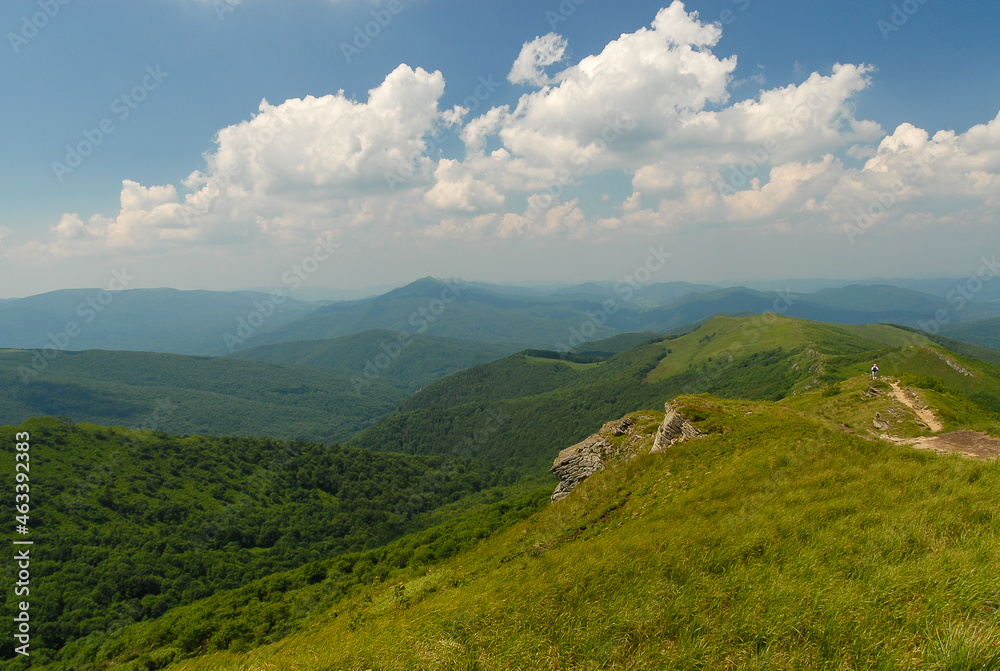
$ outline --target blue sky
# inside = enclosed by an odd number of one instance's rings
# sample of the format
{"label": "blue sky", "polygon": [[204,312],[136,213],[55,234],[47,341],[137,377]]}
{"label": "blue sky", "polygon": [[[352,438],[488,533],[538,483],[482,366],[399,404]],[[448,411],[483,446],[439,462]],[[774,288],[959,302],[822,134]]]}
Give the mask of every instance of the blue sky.
{"label": "blue sky", "polygon": [[[477,2],[330,0],[151,0],[147,2],[9,1],[0,5],[0,79],[5,99],[0,111],[0,298],[106,284],[113,268],[132,268],[136,286],[223,289],[280,285],[284,272],[326,242],[338,249],[308,277],[308,285],[348,288],[403,283],[427,274],[500,282],[617,280],[644,262],[650,246],[671,250],[672,260],[653,281],[841,277],[970,275],[995,248],[1000,179],[1000,49],[996,40],[1000,3],[967,1],[797,3],[754,0],[613,3],[596,0]],[[76,165],[66,145],[90,152]],[[353,44],[365,27],[375,37]]]}

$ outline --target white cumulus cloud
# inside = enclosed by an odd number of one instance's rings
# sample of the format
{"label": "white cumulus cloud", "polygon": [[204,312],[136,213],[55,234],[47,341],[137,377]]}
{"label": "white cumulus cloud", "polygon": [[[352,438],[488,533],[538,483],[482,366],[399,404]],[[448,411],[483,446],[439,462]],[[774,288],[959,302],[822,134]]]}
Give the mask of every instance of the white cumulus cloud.
{"label": "white cumulus cloud", "polygon": [[[255,249],[302,245],[327,231],[407,252],[415,239],[423,245],[464,239],[511,238],[624,239],[662,232],[727,230],[779,236],[800,231],[838,233],[871,210],[869,228],[989,226],[1000,210],[1000,116],[965,132],[924,130],[906,122],[887,134],[878,123],[855,116],[857,95],[876,84],[874,65],[843,63],[800,76],[795,82],[736,99],[736,55],[716,53],[723,30],[675,0],[646,25],[612,40],[597,52],[570,63],[568,40],[553,32],[525,43],[510,70],[509,81],[533,87],[511,104],[492,107],[471,118],[464,108],[441,109],[445,75],[400,64],[360,102],[340,93],[262,103],[252,117],[219,131],[202,167],[174,185],[145,186],[125,178],[118,212],[109,216],[66,214],[32,250],[62,256],[106,250],[175,250],[237,243]],[[430,137],[445,128],[460,138],[464,151],[445,157]],[[607,195],[606,177],[627,187],[604,206],[582,195],[590,190]]]}
{"label": "white cumulus cloud", "polygon": [[555,33],[550,33],[529,42],[525,43],[508,76],[508,80],[515,84],[528,84],[539,87],[549,84],[550,79],[543,68],[562,61],[568,43],[563,37]]}

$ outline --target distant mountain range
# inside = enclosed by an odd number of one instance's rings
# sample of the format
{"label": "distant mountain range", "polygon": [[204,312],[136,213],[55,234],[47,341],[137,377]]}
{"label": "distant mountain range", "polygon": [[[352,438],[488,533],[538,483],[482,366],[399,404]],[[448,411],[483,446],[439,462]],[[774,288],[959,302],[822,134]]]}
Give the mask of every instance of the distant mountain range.
{"label": "distant mountain range", "polygon": [[[675,282],[636,286],[620,283],[592,283],[542,290],[425,278],[374,297],[359,300],[307,302],[256,292],[179,291],[170,289],[138,289],[112,293],[98,290],[66,290],[0,302],[0,347],[60,350],[112,349],[206,355],[224,355],[282,343],[340,338],[378,329],[413,338],[426,336],[496,344],[491,356],[527,348],[568,350],[598,339],[631,332],[665,332],[721,314],[739,315],[771,312],[818,321],[849,324],[892,323],[929,330],[1000,316],[1000,301],[992,299],[1000,290],[987,283],[967,300],[955,292],[953,280],[912,281],[929,292],[888,285],[851,285],[801,294]],[[307,346],[260,356],[267,361],[319,356],[327,367],[351,369],[335,361],[344,351],[352,362],[359,358],[352,345],[341,344],[325,356],[306,352]],[[947,335],[962,340],[961,328]],[[421,384],[417,375],[404,384]],[[363,360],[379,355],[372,350]]]}
{"label": "distant mountain range", "polygon": [[97,289],[71,289],[0,302],[0,347],[30,349],[50,347],[62,350],[106,349],[217,355],[227,353],[226,332],[235,336],[242,320],[249,326],[261,319],[260,328],[276,326],[299,319],[326,303],[303,302],[287,297],[277,305],[270,294],[251,292],[182,291],[172,289],[138,289],[113,292]]}

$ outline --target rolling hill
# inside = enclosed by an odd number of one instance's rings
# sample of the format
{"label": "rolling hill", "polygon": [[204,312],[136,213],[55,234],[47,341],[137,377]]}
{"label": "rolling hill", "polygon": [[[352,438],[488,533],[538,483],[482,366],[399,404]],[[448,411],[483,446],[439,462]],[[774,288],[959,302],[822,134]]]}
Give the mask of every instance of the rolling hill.
{"label": "rolling hill", "polygon": [[234,358],[304,366],[312,366],[353,371],[357,382],[364,387],[378,379],[411,393],[446,375],[509,355],[518,349],[517,345],[468,341],[374,329],[357,334],[322,340],[289,342],[261,346],[234,353]]}
{"label": "rolling hill", "polygon": [[0,424],[19,424],[31,417],[53,416],[101,424],[153,429],[180,434],[263,436],[330,442],[345,439],[396,407],[409,394],[377,379],[360,389],[351,371],[285,365],[217,357],[204,357],[138,352],[110,352],[106,351],[62,352],[37,371],[34,353],[22,350],[0,350]]}
{"label": "rolling hill", "polygon": [[[412,335],[426,335],[495,343],[512,343],[520,348],[534,346],[551,347],[555,343],[568,337],[570,329],[588,320],[586,311],[600,309],[600,301],[497,294],[459,281],[444,281],[427,277],[374,298],[361,301],[339,303],[319,308],[306,317],[268,332],[262,332],[253,339],[256,345],[302,340],[333,338],[372,329],[385,329]],[[612,327],[599,327],[597,333],[608,337],[619,332]]]}
{"label": "rolling hill", "polygon": [[958,312],[946,299],[899,287],[855,285],[800,295],[774,291],[764,292],[738,287],[723,289],[680,283],[655,284],[645,287],[593,284],[561,289],[542,296],[528,293],[504,294],[458,281],[443,281],[428,277],[374,298],[325,306],[294,322],[255,334],[244,346],[340,337],[371,329],[386,329],[411,335],[428,335],[513,345],[521,348],[578,349],[580,344],[620,334],[636,332],[664,332],[701,321],[719,314],[760,314],[775,311],[786,316],[843,324],[892,323],[916,326],[947,313],[949,319],[973,320],[1000,314],[1000,304],[971,303]]}
{"label": "rolling hill", "polygon": [[758,314],[776,312],[785,316],[824,322],[846,324],[893,323],[916,327],[925,322],[934,322],[938,315],[943,314],[954,320],[970,321],[993,315],[1000,311],[1000,304],[970,304],[958,312],[944,297],[937,297],[898,287],[874,285],[851,285],[846,287],[824,289],[808,294],[791,294],[784,292],[763,292],[737,287],[702,293],[686,297],[666,307],[653,309],[640,313],[642,321],[635,324],[637,330],[665,331],[672,328],[700,321],[718,314]]}
{"label": "rolling hill", "polygon": [[[772,315],[768,317],[715,317],[685,335],[639,345],[597,364],[571,365],[556,359],[539,359],[519,354],[444,378],[409,398],[399,409],[351,439],[348,444],[369,449],[419,454],[467,454],[495,465],[533,473],[547,468],[559,446],[581,440],[606,418],[655,406],[659,400],[684,393],[708,392],[718,396],[775,400],[828,385],[866,371],[876,359],[887,374],[936,376],[944,384],[988,407],[1000,396],[996,368],[977,360],[944,353],[918,334],[886,325],[858,326],[822,324]],[[978,373],[969,378],[947,365],[946,360]]]}
{"label": "rolling hill", "polygon": [[773,310],[790,317],[845,324],[894,323],[917,327],[921,324],[978,320],[1000,315],[1000,302],[977,299],[959,307],[947,298],[887,285],[855,285],[796,295],[777,291],[756,291],[742,287],[719,288],[678,282],[650,284],[592,283],[555,290],[521,289],[427,278],[368,299],[315,304],[286,298],[276,306],[268,294],[249,292],[220,292],[143,289],[117,291],[69,290],[0,302],[0,347],[69,350],[106,349],[218,355],[287,342],[328,340],[376,329],[393,331],[409,337],[428,336],[491,343],[510,350],[529,348],[569,350],[584,343],[624,333],[670,331],[721,314],[760,314]]}

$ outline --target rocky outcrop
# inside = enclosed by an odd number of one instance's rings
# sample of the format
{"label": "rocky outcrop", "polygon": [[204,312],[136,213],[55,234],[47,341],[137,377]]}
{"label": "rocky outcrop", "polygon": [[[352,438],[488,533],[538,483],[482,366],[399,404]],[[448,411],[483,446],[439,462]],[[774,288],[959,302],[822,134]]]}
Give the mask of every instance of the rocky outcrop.
{"label": "rocky outcrop", "polygon": [[551,499],[557,501],[565,497],[584,480],[611,463],[631,458],[637,455],[644,437],[648,443],[649,434],[641,435],[637,429],[636,416],[628,416],[619,420],[606,423],[599,431],[584,440],[561,451],[554,461],[550,471],[559,477],[560,481]]}
{"label": "rocky outcrop", "polygon": [[[629,415],[622,419],[607,423],[597,432],[584,440],[561,451],[554,461],[550,471],[557,475],[560,481],[551,499],[557,501],[565,497],[583,481],[598,471],[615,463],[633,458],[650,445],[655,418],[651,415]],[[674,443],[704,435],[683,416],[671,401],[665,405],[666,414],[655,435],[649,452],[660,452]],[[645,428],[640,427],[645,419]]]}
{"label": "rocky outcrop", "polygon": [[551,501],[557,501],[565,497],[584,480],[603,468],[611,446],[600,434],[595,434],[582,441],[561,451],[555,460],[550,470],[560,478],[560,482],[551,497]]}
{"label": "rocky outcrop", "polygon": [[974,374],[963,367],[950,358],[933,350],[935,354],[951,368],[962,375],[968,377],[974,377]]}
{"label": "rocky outcrop", "polygon": [[672,400],[665,404],[665,417],[657,432],[651,453],[661,452],[678,442],[701,437],[705,434],[692,425],[690,421],[682,415]]}

